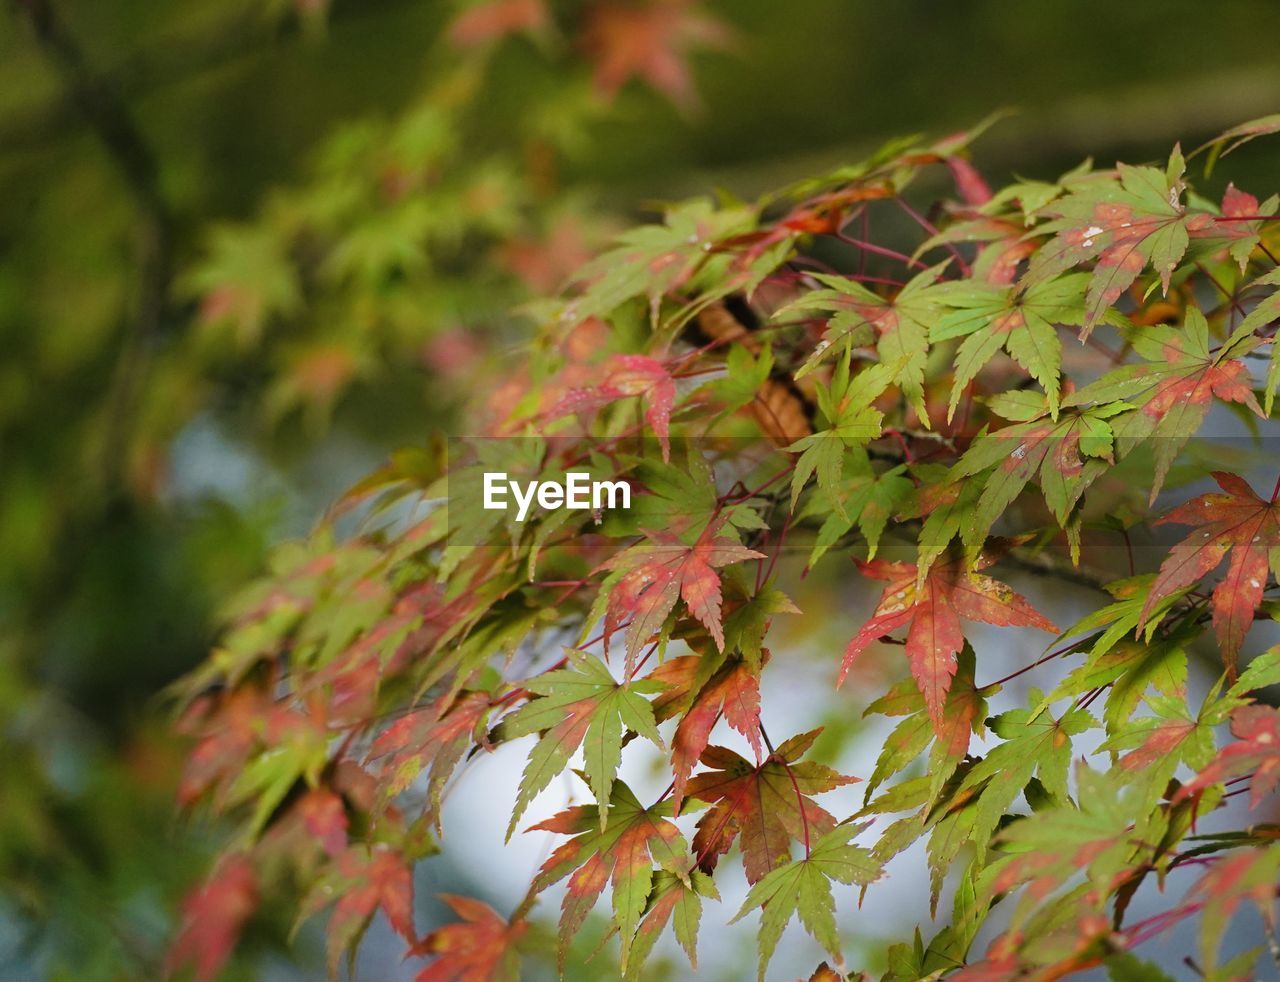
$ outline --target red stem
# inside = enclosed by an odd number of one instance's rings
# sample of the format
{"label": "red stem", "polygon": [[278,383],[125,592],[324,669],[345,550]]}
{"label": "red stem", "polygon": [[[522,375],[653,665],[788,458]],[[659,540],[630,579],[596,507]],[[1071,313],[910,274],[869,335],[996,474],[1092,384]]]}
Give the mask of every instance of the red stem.
{"label": "red stem", "polygon": [[[790,780],[797,799],[797,803],[801,819],[806,860],[810,857],[811,849],[809,826],[807,815],[804,805],[804,799],[790,765],[785,759],[778,757],[779,761],[783,766]],[[778,756],[762,721],[758,725],[760,734],[769,750],[771,756]]]}
{"label": "red stem", "polygon": [[834,237],[844,243],[874,254],[897,260],[915,268],[924,269],[928,268],[926,264],[903,253],[856,238],[841,232],[834,233]]}
{"label": "red stem", "polygon": [[[900,197],[895,199],[902,209],[926,231],[932,236],[938,235],[938,229],[926,218],[918,213],[910,204]],[[970,276],[972,272],[971,268],[954,243],[947,242],[943,245],[952,255],[965,276]]]}

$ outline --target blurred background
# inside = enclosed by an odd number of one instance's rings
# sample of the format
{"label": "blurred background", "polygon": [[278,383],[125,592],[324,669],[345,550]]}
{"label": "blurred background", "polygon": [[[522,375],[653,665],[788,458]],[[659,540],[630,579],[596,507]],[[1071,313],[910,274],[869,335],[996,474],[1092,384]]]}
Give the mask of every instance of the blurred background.
{"label": "blurred background", "polygon": [[[0,865],[0,978],[156,978],[181,894],[203,870],[218,830],[176,821],[173,803],[184,747],[171,733],[162,689],[200,660],[216,637],[219,604],[262,568],[271,544],[307,532],[336,495],[395,448],[453,429],[474,382],[532,331],[518,305],[551,292],[613,232],[670,199],[717,190],[743,197],[856,160],[893,135],[960,130],[1002,106],[1020,109],[979,141],[974,160],[991,181],[1057,175],[1090,154],[1100,162],[1163,160],[1175,140],[1191,147],[1235,123],[1280,109],[1279,8],[1265,1],[1046,4],[732,0],[114,0],[6,0],[0,18]],[[510,905],[537,859],[538,842],[500,870],[481,831],[421,883],[424,925],[441,916],[428,895],[449,888]],[[279,978],[324,977],[310,927],[286,950],[287,912],[252,935],[232,974]],[[1231,159],[1235,183],[1265,195],[1276,189],[1280,144],[1258,140]],[[869,932],[903,940],[915,897],[879,909]],[[754,956],[723,942],[706,977],[742,978]],[[364,958],[372,978],[410,974],[374,935]],[[468,776],[470,789],[513,779],[518,751]],[[772,710],[799,718],[808,689],[802,677]],[[820,627],[842,645],[854,619]],[[484,816],[462,789],[453,808]],[[829,722],[853,727],[847,700]]]}

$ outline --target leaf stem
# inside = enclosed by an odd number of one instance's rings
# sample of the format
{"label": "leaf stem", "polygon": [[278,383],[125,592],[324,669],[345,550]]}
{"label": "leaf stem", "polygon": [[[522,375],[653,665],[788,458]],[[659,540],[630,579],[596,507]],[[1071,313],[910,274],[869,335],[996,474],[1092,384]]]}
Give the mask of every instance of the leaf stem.
{"label": "leaf stem", "polygon": [[[900,197],[894,199],[903,210],[927,232],[932,236],[938,235],[938,230],[936,226],[913,208],[910,204]],[[972,270],[970,266],[954,243],[948,242],[943,244],[956,261],[963,274],[967,277],[972,275]]]}
{"label": "leaf stem", "polygon": [[758,725],[759,731],[772,757],[777,757],[787,774],[793,787],[801,820],[806,860],[811,856],[811,847],[809,825],[804,799],[795,776],[789,763],[786,759],[778,755],[769,737],[762,721]]}
{"label": "leaf stem", "polygon": [[1023,667],[1002,678],[981,687],[981,689],[987,689],[998,685],[1002,685],[1018,677],[1051,660],[1069,652],[1076,647],[1076,642],[1046,654],[1034,662]]}
{"label": "leaf stem", "polygon": [[928,269],[927,265],[921,261],[903,253],[860,239],[852,237],[842,232],[837,232],[832,235],[840,241],[869,253],[879,255],[899,261],[905,264],[918,269]]}

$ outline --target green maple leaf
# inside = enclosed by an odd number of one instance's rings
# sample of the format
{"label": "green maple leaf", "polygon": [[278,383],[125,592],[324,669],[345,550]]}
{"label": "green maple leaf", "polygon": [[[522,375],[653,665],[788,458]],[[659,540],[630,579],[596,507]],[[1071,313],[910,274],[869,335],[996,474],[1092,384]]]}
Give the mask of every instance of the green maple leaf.
{"label": "green maple leaf", "polygon": [[619,684],[600,659],[571,650],[567,666],[526,681],[523,686],[539,696],[501,722],[502,737],[512,739],[534,733],[543,734],[531,752],[517,794],[516,802],[506,835],[509,840],[530,801],[567,767],[570,759],[581,746],[588,783],[596,796],[601,830],[607,820],[611,789],[619,766],[624,732],[630,729],[662,747],[662,740],[656,728],[652,706],[643,694],[661,692],[663,683],[639,679]]}
{"label": "green maple leaf", "polygon": [[1085,491],[1112,464],[1110,416],[1124,411],[1122,406],[1110,405],[1060,416],[1056,422],[1045,415],[979,435],[949,473],[950,480],[960,482],[988,471],[976,501],[956,526],[969,554],[974,556],[984,545],[993,525],[1015,501],[1029,482],[1036,481],[1052,514],[1063,527]]}
{"label": "green maple leaf", "polygon": [[939,285],[933,293],[949,310],[932,323],[928,331],[931,343],[963,337],[955,356],[954,377],[948,410],[949,422],[967,386],[987,362],[1003,349],[1041,385],[1047,398],[1050,417],[1057,420],[1060,400],[1061,343],[1057,330],[1057,324],[1084,325],[1084,289],[1088,274],[1071,274],[1027,285],[1005,286],[969,280]]}
{"label": "green maple leaf", "polygon": [[1045,205],[1042,212],[1056,217],[1032,230],[1034,236],[1049,234],[1053,237],[1033,254],[1024,283],[1029,289],[1075,267],[1095,260],[1086,295],[1083,329],[1086,335],[1146,266],[1154,268],[1167,294],[1171,276],[1185,254],[1191,233],[1202,232],[1212,224],[1211,214],[1189,212],[1182,202],[1184,161],[1176,148],[1166,169],[1118,164],[1115,178],[1081,181],[1066,195]]}
{"label": "green maple leaf", "polygon": [[[1093,718],[1082,709],[1070,709],[1058,720],[1047,713],[1036,714],[1027,710],[1013,710],[988,721],[988,726],[1003,740],[969,770],[959,788],[961,794],[974,792],[978,795],[973,814],[973,825],[970,837],[980,859],[985,853],[992,834],[1000,820],[1027,786],[1033,776],[1037,776],[1047,791],[1060,800],[1067,800],[1067,774],[1071,756],[1071,737],[1095,726]],[[1032,691],[1032,703],[1039,703],[1039,694]]]}
{"label": "green maple leaf", "polygon": [[727,376],[713,380],[708,386],[718,401],[723,404],[725,413],[738,409],[754,401],[762,387],[768,380],[775,364],[771,346],[766,343],[757,357],[742,344],[735,344],[729,348],[726,358]]}
{"label": "green maple leaf", "polygon": [[829,385],[819,385],[817,393],[818,407],[828,426],[793,443],[787,450],[801,453],[792,476],[791,505],[793,511],[800,495],[810,478],[816,475],[818,487],[830,494],[839,511],[844,511],[837,493],[847,450],[852,447],[862,447],[881,435],[883,416],[872,404],[889,386],[897,370],[895,366],[879,363],[851,377],[849,358],[845,358],[838,366]]}
{"label": "green maple leaf", "polygon": [[1154,445],[1155,466],[1150,500],[1154,502],[1175,456],[1206,420],[1214,397],[1246,406],[1261,418],[1265,414],[1255,399],[1250,374],[1242,358],[1261,343],[1250,330],[1237,329],[1219,348],[1211,350],[1208,323],[1199,309],[1188,308],[1182,328],[1148,327],[1126,332],[1127,339],[1145,362],[1117,368],[1062,400],[1064,407],[1123,405],[1125,410],[1107,417],[1115,438],[1116,454],[1123,457],[1148,440]]}
{"label": "green maple leaf", "polygon": [[663,223],[647,225],[626,231],[618,237],[615,245],[580,270],[575,280],[588,286],[569,306],[565,313],[575,322],[591,317],[605,317],[625,302],[638,298],[646,299],[655,318],[663,297],[683,286],[710,261],[724,260],[713,253],[713,246],[723,238],[748,231],[755,226],[754,212],[745,208],[718,210],[707,200],[693,200],[668,210]]}
{"label": "green maple leaf", "polygon": [[697,968],[696,945],[704,898],[719,900],[719,896],[711,877],[695,869],[686,876],[659,869],[654,875],[653,886],[643,918],[624,957],[622,967],[625,980],[640,980],[642,965],[668,923],[672,925],[676,939],[685,952],[693,969]]}
{"label": "green maple leaf", "polygon": [[1194,770],[1200,770],[1212,760],[1215,750],[1213,728],[1225,714],[1208,698],[1197,715],[1191,715],[1185,697],[1151,696],[1145,700],[1152,715],[1131,719],[1117,726],[1100,749],[1120,754],[1116,763],[1117,774],[1143,788],[1145,795],[1143,806],[1149,812],[1163,798],[1178,767],[1185,764]]}
{"label": "green maple leaf", "polygon": [[654,885],[654,865],[687,881],[689,861],[687,842],[669,818],[672,806],[668,800],[645,808],[623,781],[615,782],[608,805],[608,824],[597,825],[596,806],[574,806],[531,828],[575,836],[555,850],[539,870],[531,886],[526,905],[540,892],[571,874],[563,902],[559,936],[561,969],[569,946],[608,883],[612,882],[613,921],[622,939],[624,965]]}
{"label": "green maple leaf", "polygon": [[1138,806],[1138,792],[1125,786],[1120,778],[1091,769],[1082,763],[1077,770],[1077,805],[1065,800],[1013,822],[996,838],[996,847],[1006,857],[988,866],[980,877],[979,899],[988,902],[1025,884],[1028,888],[1016,911],[1012,928],[1017,929],[1029,911],[1082,873],[1094,889],[1088,904],[1101,914],[1109,896],[1156,859],[1170,820],[1166,812]]}
{"label": "green maple leaf", "polygon": [[762,908],[758,940],[759,950],[759,977],[762,981],[769,962],[784,929],[793,916],[798,916],[805,929],[835,958],[841,958],[839,936],[834,917],[835,903],[831,888],[832,881],[848,885],[869,885],[880,876],[881,867],[868,850],[850,844],[849,840],[866,827],[845,824],[835,828],[814,843],[807,856],[774,870],[754,885],[732,923],[758,908]]}
{"label": "green maple leaf", "polygon": [[899,465],[881,473],[875,471],[866,453],[855,450],[846,455],[843,466],[844,476],[833,497],[824,489],[802,509],[800,518],[822,518],[822,524],[816,536],[807,564],[810,568],[856,524],[867,543],[869,560],[875,557],[881,537],[891,517],[915,487],[905,475],[906,465]]}
{"label": "green maple leaf", "polygon": [[[738,651],[757,671],[761,668],[763,659],[763,643],[773,616],[780,614],[798,614],[802,612],[787,595],[774,587],[766,586],[753,593],[742,582],[746,577],[738,576],[735,580],[741,585],[741,592],[749,594],[746,600],[729,614],[724,620],[725,652]],[[742,570],[741,566],[728,570],[726,581],[735,581],[733,574]]]}
{"label": "green maple leaf", "polygon": [[1185,696],[1187,675],[1187,656],[1184,645],[1195,639],[1195,635],[1185,632],[1150,643],[1124,639],[1100,654],[1090,654],[1085,663],[1070,672],[1042,702],[1043,707],[1061,698],[1081,695],[1098,688],[1108,687],[1107,700],[1103,716],[1109,732],[1130,718],[1147,689],[1153,685],[1160,692],[1169,697]]}
{"label": "green maple leaf", "polygon": [[[1185,595],[1186,589],[1171,592],[1158,603],[1144,621],[1144,609],[1148,602],[1150,588],[1155,579],[1155,574],[1144,574],[1107,583],[1105,588],[1115,601],[1088,614],[1062,634],[1059,640],[1089,634],[1088,656],[1092,661],[1104,655],[1120,641],[1131,634],[1148,644],[1171,606]],[[1084,642],[1077,642],[1077,646],[1082,646]]]}
{"label": "green maple leaf", "polygon": [[907,679],[895,686],[888,696],[871,704],[863,714],[879,713],[904,717],[884,740],[864,797],[869,800],[875,789],[891,776],[902,771],[932,744],[928,761],[929,789],[928,803],[932,804],[968,753],[972,736],[984,728],[987,697],[1000,690],[996,686],[977,688],[974,679],[976,657],[972,647],[965,644],[958,658],[956,672],[949,687],[939,729],[926,710],[924,697],[913,679]]}
{"label": "green maple leaf", "polygon": [[890,381],[899,385],[925,425],[930,425],[924,398],[924,378],[930,339],[928,325],[936,319],[939,307],[932,288],[948,263],[942,263],[916,275],[892,298],[881,297],[849,277],[824,274],[812,274],[830,289],[813,291],[778,312],[779,319],[794,311],[814,310],[831,311],[833,315],[821,341],[795,376],[800,378],[812,371],[832,352],[856,343],[875,343],[880,362],[897,366]]}
{"label": "green maple leaf", "polygon": [[[1276,289],[1261,299],[1240,323],[1234,334],[1237,336],[1254,334],[1280,319],[1280,289]],[[1264,413],[1269,418],[1273,408],[1277,386],[1280,386],[1280,346],[1273,342],[1264,391]],[[1256,279],[1249,285],[1256,286],[1260,285],[1280,287],[1280,267]]]}

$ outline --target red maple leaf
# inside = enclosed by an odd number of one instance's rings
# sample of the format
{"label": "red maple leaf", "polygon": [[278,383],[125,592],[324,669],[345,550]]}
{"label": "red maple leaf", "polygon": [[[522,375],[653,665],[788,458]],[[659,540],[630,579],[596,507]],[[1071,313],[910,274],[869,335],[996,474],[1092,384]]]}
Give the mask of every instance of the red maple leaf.
{"label": "red maple leaf", "polygon": [[[1242,361],[1235,359],[1197,361],[1195,354],[1170,347],[1167,354],[1167,364],[1161,366],[1156,374],[1161,376],[1150,399],[1143,405],[1143,412],[1154,418],[1162,418],[1172,410],[1188,406],[1207,406],[1214,395],[1226,401],[1246,405],[1260,415],[1247,367]],[[1171,370],[1184,366],[1185,370],[1178,374]]]}
{"label": "red maple leaf", "polygon": [[721,20],[693,11],[691,0],[652,0],[641,4],[597,3],[590,10],[582,44],[595,65],[594,80],[597,89],[611,99],[632,77],[641,79],[682,107],[692,107],[696,97],[687,62],[688,49],[701,46],[726,46],[733,36]]}
{"label": "red maple leaf", "polygon": [[417,977],[416,982],[501,982],[518,976],[518,964],[515,946],[528,930],[528,924],[522,919],[510,924],[486,904],[468,897],[441,893],[440,898],[462,918],[461,922],[446,925],[426,935],[413,950],[413,954],[438,956]]}
{"label": "red maple leaf", "polygon": [[720,857],[739,836],[747,880],[754,884],[779,865],[790,862],[792,841],[813,841],[835,828],[835,818],[813,800],[811,796],[859,781],[816,762],[799,760],[821,732],[821,728],[788,739],[758,765],[723,747],[711,746],[701,755],[701,763],[715,770],[695,775],[687,784],[688,795],[713,805],[698,822],[693,846],[702,870],[711,873]]}
{"label": "red maple leaf", "polygon": [[393,929],[411,943],[417,941],[413,920],[413,882],[411,869],[403,857],[384,845],[378,845],[369,850],[353,846],[337,857],[336,870],[328,889],[315,894],[321,901],[336,894],[339,898],[328,922],[328,957],[331,968],[336,967],[343,953],[358,941],[375,913],[380,909]]}
{"label": "red maple leaf", "polygon": [[1226,574],[1212,594],[1213,624],[1228,668],[1234,675],[1236,657],[1265,590],[1268,573],[1280,569],[1280,553],[1272,555],[1280,544],[1280,509],[1275,500],[1262,500],[1241,477],[1216,471],[1212,475],[1224,493],[1207,493],[1178,506],[1154,524],[1172,523],[1195,526],[1199,529],[1173,548],[1161,566],[1142,611],[1138,627],[1143,627],[1162,598],[1195,582],[1218,567],[1229,551],[1231,558]]}
{"label": "red maple leaf", "polygon": [[608,598],[604,627],[606,641],[625,620],[631,620],[625,635],[629,661],[644,642],[659,630],[678,599],[683,599],[690,613],[707,628],[719,649],[723,650],[724,636],[721,615],[721,586],[716,569],[736,562],[765,558],[762,554],[716,533],[723,522],[710,523],[691,547],[668,531],[645,531],[645,539],[608,561],[602,568],[625,571],[613,586]]}
{"label": "red maple leaf", "polygon": [[911,671],[925,699],[926,706],[940,736],[944,734],[943,709],[964,641],[961,618],[1001,626],[1033,627],[1057,633],[1058,628],[1032,608],[1026,599],[1003,583],[977,572],[995,560],[983,557],[971,571],[961,559],[932,565],[922,585],[917,585],[918,570],[914,564],[875,560],[857,563],[864,575],[888,581],[876,611],[846,648],[838,683],[842,683],[855,658],[876,640],[905,625],[910,625],[905,646]]}
{"label": "red maple leaf", "polygon": [[465,10],[453,22],[448,31],[448,40],[457,47],[471,47],[500,39],[508,35],[523,32],[535,35],[549,27],[549,20],[544,0],[489,0]]}
{"label": "red maple leaf", "polygon": [[605,378],[596,386],[568,391],[546,414],[545,419],[551,421],[574,413],[594,411],[628,397],[639,396],[646,402],[645,419],[659,439],[664,461],[669,460],[669,435],[670,419],[676,393],[675,382],[660,361],[642,355],[621,355],[610,358]]}
{"label": "red maple leaf", "polygon": [[991,201],[992,195],[990,187],[982,176],[967,159],[957,155],[947,156],[945,162],[952,175],[957,191],[968,205],[979,206]]}
{"label": "red maple leaf", "polygon": [[483,725],[491,705],[488,695],[480,692],[469,692],[457,697],[446,694],[425,707],[413,711],[395,721],[376,738],[370,752],[372,759],[386,758],[382,766],[384,795],[391,797],[403,791],[429,766],[432,773],[427,786],[429,809],[439,829],[439,806],[444,787],[462,757],[476,741],[477,729]]}
{"label": "red maple leaf", "polygon": [[1236,710],[1231,717],[1230,730],[1237,740],[1222,749],[1216,758],[1178,791],[1174,800],[1179,801],[1203,791],[1208,786],[1251,774],[1250,801],[1252,807],[1280,782],[1280,711],[1270,706],[1250,705]]}
{"label": "red maple leaf", "polygon": [[183,903],[183,923],[179,934],[168,955],[166,976],[185,964],[193,964],[197,982],[207,982],[215,978],[234,948],[242,926],[257,904],[257,883],[252,863],[242,854],[234,854],[224,858],[205,881]]}
{"label": "red maple leaf", "polygon": [[347,845],[348,819],[342,797],[327,788],[319,787],[309,791],[299,799],[296,808],[307,832],[316,839],[328,855],[336,856],[343,852]]}
{"label": "red maple leaf", "polygon": [[[648,677],[685,689],[692,700],[681,719],[672,738],[672,762],[674,774],[673,801],[678,815],[688,780],[696,763],[707,748],[711,732],[721,716],[750,742],[759,761],[762,751],[759,732],[760,708],[759,671],[741,658],[731,658],[694,693],[688,691],[696,682],[695,673],[702,659],[694,655],[668,660]],[[659,709],[655,702],[655,716]]]}

